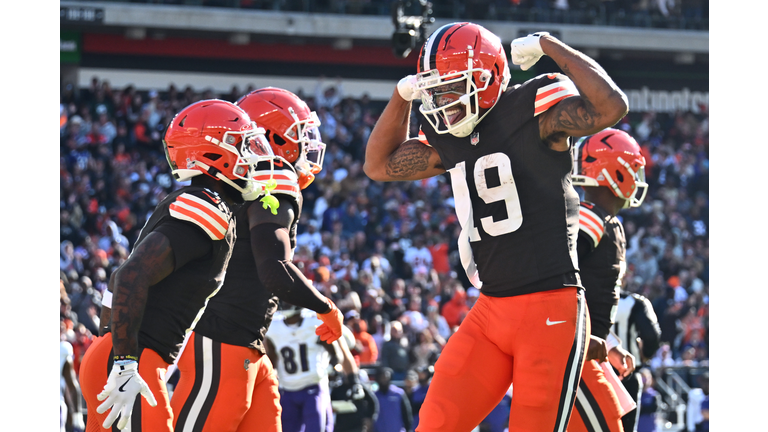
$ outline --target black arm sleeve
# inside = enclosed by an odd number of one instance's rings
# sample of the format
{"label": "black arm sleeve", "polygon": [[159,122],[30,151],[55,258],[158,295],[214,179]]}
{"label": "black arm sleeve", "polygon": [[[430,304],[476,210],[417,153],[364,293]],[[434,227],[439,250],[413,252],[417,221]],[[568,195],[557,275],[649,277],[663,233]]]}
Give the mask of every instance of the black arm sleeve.
{"label": "black arm sleeve", "polygon": [[369,400],[370,403],[368,404],[369,408],[365,416],[371,418],[374,423],[377,419],[379,414],[379,405],[378,400],[376,396],[370,388],[366,385],[364,385],[364,391],[366,395],[366,400]]}
{"label": "black arm sleeve", "polygon": [[312,284],[290,260],[290,238],[287,228],[273,223],[262,223],[250,229],[252,250],[260,279],[262,283],[272,294],[293,305],[309,309],[321,314],[328,313],[331,309],[324,295],[315,289]]}
{"label": "black arm sleeve", "polygon": [[583,231],[579,230],[577,240],[577,252],[579,259],[582,259],[594,249],[593,240],[586,234]]}
{"label": "black arm sleeve", "polygon": [[402,407],[402,413],[403,423],[405,427],[406,431],[410,431],[413,422],[413,418],[411,410],[411,406],[407,395],[403,394],[401,401]]}
{"label": "black arm sleeve", "polygon": [[658,349],[660,344],[661,329],[651,303],[647,299],[643,298],[636,302],[634,307],[637,311],[637,315],[635,320],[635,324],[637,328],[638,335],[642,341],[643,355],[649,359],[653,357]]}

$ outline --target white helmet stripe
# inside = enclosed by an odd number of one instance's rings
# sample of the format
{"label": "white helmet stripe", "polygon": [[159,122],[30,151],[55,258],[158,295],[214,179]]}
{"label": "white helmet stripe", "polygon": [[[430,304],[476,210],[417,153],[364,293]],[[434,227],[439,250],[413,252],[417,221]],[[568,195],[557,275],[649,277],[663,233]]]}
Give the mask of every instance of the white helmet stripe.
{"label": "white helmet stripe", "polygon": [[423,71],[427,71],[434,68],[430,66],[430,58],[436,55],[437,49],[439,42],[442,38],[443,34],[451,27],[457,23],[451,23],[445,25],[441,27],[432,34],[428,39],[424,48],[423,53]]}

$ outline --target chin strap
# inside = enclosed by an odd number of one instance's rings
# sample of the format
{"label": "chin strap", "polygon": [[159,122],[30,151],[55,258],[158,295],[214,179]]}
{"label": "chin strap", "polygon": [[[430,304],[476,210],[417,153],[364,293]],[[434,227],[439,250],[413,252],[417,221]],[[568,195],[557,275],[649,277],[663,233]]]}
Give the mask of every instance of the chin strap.
{"label": "chin strap", "polygon": [[263,193],[264,197],[260,200],[263,204],[263,209],[269,209],[273,215],[276,215],[280,204],[278,200],[271,193],[277,186],[276,180],[272,177],[265,182],[248,182],[252,187],[243,188],[238,185],[219,171],[199,161],[193,161],[194,165],[204,169],[208,174],[212,175],[241,193],[245,201],[252,201],[256,199]]}

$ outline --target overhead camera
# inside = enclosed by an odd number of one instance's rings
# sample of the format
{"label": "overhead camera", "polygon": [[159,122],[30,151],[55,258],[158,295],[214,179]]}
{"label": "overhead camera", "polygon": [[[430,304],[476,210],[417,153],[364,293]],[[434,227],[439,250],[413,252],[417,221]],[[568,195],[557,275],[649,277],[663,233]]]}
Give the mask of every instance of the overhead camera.
{"label": "overhead camera", "polygon": [[425,0],[398,0],[392,3],[392,18],[395,30],[392,36],[392,46],[395,56],[402,58],[407,57],[413,49],[426,40],[426,27],[435,21],[432,16],[432,3]]}

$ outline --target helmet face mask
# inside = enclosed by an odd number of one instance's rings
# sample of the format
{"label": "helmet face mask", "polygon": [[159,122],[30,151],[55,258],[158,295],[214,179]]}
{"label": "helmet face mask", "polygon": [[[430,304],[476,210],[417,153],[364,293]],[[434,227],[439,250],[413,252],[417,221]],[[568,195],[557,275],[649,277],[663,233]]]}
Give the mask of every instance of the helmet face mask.
{"label": "helmet face mask", "polygon": [[256,199],[263,192],[264,184],[253,179],[254,166],[259,160],[271,159],[274,155],[270,146],[265,145],[264,129],[256,127],[245,112],[230,102],[214,99],[197,102],[181,110],[172,120],[165,132],[163,140],[166,157],[176,180],[183,181],[204,174],[223,182],[240,193],[245,201]]}
{"label": "helmet face mask", "polygon": [[[419,109],[438,134],[449,133],[458,137],[468,136],[474,128],[493,107],[506,89],[511,76],[509,70],[505,52],[498,37],[481,26],[470,23],[452,23],[444,26],[433,33],[427,40],[421,51],[419,61],[419,72],[416,76],[416,88],[420,93],[422,104]],[[481,108],[486,110],[481,116]]]}
{"label": "helmet face mask", "polygon": [[281,157],[294,166],[299,177],[299,185],[302,190],[314,181],[314,175],[321,172],[326,146],[321,140],[318,128],[321,124],[317,114],[309,109],[305,102],[289,91],[277,88],[269,87],[256,90],[241,98],[236,104],[242,108],[262,127],[266,129],[267,139],[275,155]]}
{"label": "helmet face mask", "polygon": [[603,186],[608,188],[615,196],[624,200],[624,208],[637,207],[641,205],[645,198],[648,187],[645,177],[645,160],[636,141],[624,131],[608,128],[592,136],[584,138],[577,143],[574,153],[574,169],[572,177],[574,186],[593,187]]}

